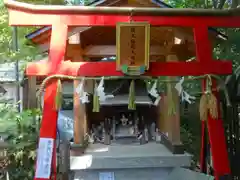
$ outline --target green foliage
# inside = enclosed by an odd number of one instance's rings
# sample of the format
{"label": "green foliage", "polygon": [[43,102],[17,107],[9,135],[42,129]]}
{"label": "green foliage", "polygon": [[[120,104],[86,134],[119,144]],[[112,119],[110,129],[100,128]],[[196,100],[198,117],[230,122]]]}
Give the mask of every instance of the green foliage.
{"label": "green foliage", "polygon": [[193,160],[194,164],[192,165],[196,165],[196,164],[200,158],[201,134],[201,122],[199,118],[193,117],[188,115],[188,117],[181,116],[181,137],[182,143],[183,143],[186,150],[193,155]]}
{"label": "green foliage", "polygon": [[37,116],[41,115],[39,110],[28,111],[24,111],[21,113],[17,112],[13,106],[8,104],[0,109],[0,126],[1,134],[5,134],[7,136],[6,141],[9,145],[9,147],[7,150],[7,156],[0,164],[4,168],[9,172],[10,178],[12,180],[20,180],[18,179],[28,180],[33,179],[36,154],[37,142],[38,138],[39,124],[36,119],[36,115]]}
{"label": "green foliage", "polygon": [[20,38],[18,38],[19,46],[19,50],[17,53],[12,50],[13,39],[12,36],[13,32],[13,28],[8,25],[8,17],[7,10],[2,4],[0,7],[0,55],[0,63],[2,62],[11,61],[15,61],[16,59],[21,60],[25,60],[23,59],[29,60],[33,58],[36,54],[37,53],[37,49],[33,46],[27,46],[26,44],[25,35],[33,30],[33,28],[19,28],[18,31],[18,37],[22,37]]}
{"label": "green foliage", "polygon": [[235,70],[240,64],[240,40],[239,42],[240,36],[240,28],[230,29],[218,29],[222,32],[228,36],[228,40],[222,42],[216,45],[214,51],[216,58],[221,59],[232,60],[233,64],[233,69]]}
{"label": "green foliage", "polygon": [[66,0],[68,5],[88,5],[90,3],[94,1],[92,0]]}
{"label": "green foliage", "polygon": [[210,9],[213,8],[218,9],[227,8],[231,7],[234,8],[238,6],[239,2],[238,0],[230,0],[232,1],[226,0],[164,0],[164,2],[169,3],[167,4],[174,6],[172,7],[181,8],[206,8]]}
{"label": "green foliage", "polygon": [[65,1],[63,0],[18,0],[19,2],[23,2],[28,3],[35,4],[50,5],[61,5],[65,4]]}
{"label": "green foliage", "polygon": [[[8,15],[7,10],[3,4],[3,0],[0,0],[0,52],[0,63],[19,60],[31,61],[35,59],[36,55],[40,53],[39,52],[37,48],[26,40],[25,36],[36,29],[38,27],[18,27],[18,35],[17,39],[18,43],[18,47],[19,51],[15,52],[13,49],[13,27],[8,26]],[[64,0],[24,0],[24,2],[35,4],[64,4]]]}

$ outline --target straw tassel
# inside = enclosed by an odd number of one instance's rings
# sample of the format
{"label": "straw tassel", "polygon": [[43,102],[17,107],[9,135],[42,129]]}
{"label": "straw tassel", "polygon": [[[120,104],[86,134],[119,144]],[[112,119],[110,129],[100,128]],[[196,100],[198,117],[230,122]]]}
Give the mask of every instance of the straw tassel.
{"label": "straw tassel", "polygon": [[201,96],[199,108],[200,115],[200,119],[204,121],[206,121],[208,117],[208,112],[209,114],[210,115],[212,119],[217,119],[218,117],[217,100],[216,96],[212,93],[208,93],[210,94],[204,94]]}
{"label": "straw tassel", "polygon": [[208,116],[208,99],[207,94],[203,94],[200,99],[199,108],[200,118],[202,121],[206,121]]}
{"label": "straw tassel", "polygon": [[208,105],[209,113],[212,118],[213,119],[217,119],[218,117],[217,100],[216,96],[212,93],[210,93],[208,99]]}
{"label": "straw tassel", "polygon": [[61,109],[62,103],[62,86],[60,78],[59,80],[58,78],[57,83],[56,95],[55,100],[55,110],[57,110],[57,111]]}
{"label": "straw tassel", "polygon": [[131,110],[136,110],[135,97],[135,82],[136,81],[132,80],[130,85],[129,92],[129,100],[128,109]]}
{"label": "straw tassel", "polygon": [[215,95],[212,92],[211,85],[212,87],[212,81],[210,76],[208,76],[206,80],[206,91],[202,96],[200,100],[199,110],[200,114],[200,116],[201,120],[206,121],[208,118],[208,112],[212,119],[216,119],[218,118],[218,114],[217,99]]}
{"label": "straw tassel", "polygon": [[93,110],[91,111],[95,112],[99,112],[100,110],[100,106],[99,97],[97,92],[97,88],[98,86],[96,82],[95,83],[94,93],[93,100]]}

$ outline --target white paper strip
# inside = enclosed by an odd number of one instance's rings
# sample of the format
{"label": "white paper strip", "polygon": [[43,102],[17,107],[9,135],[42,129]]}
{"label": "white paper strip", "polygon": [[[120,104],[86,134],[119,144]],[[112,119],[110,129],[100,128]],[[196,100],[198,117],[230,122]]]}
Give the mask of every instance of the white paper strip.
{"label": "white paper strip", "polygon": [[159,96],[159,95],[157,91],[157,80],[156,80],[149,92],[149,95],[150,93],[153,97],[158,98]]}
{"label": "white paper strip", "polygon": [[196,97],[190,95],[185,91],[183,91],[182,94],[182,100],[188,102],[189,104],[193,104],[192,103],[195,99],[196,101]]}
{"label": "white paper strip", "polygon": [[81,82],[79,84],[75,90],[75,92],[79,94],[80,96],[83,91],[84,89],[84,86],[83,88],[85,78],[82,78]]}
{"label": "white paper strip", "polygon": [[161,96],[158,96],[154,103],[154,104],[156,107],[159,103],[161,99]]}
{"label": "white paper strip", "polygon": [[182,77],[179,82],[175,85],[175,89],[178,91],[179,97],[182,93],[183,89],[182,85],[184,81],[184,77]]}
{"label": "white paper strip", "polygon": [[88,94],[87,92],[83,92],[81,98],[80,96],[80,100],[83,104],[88,103],[89,103]]}
{"label": "white paper strip", "polygon": [[54,139],[50,138],[40,138],[39,141],[39,143],[37,155],[37,160],[36,171],[35,178],[43,178],[47,179],[50,178],[51,170],[52,155],[53,151],[54,143]]}

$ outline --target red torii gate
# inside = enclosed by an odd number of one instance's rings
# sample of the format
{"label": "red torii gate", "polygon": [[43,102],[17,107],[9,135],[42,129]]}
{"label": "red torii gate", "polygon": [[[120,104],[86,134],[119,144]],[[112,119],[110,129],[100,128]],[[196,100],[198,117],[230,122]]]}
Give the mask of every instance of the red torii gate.
{"label": "red torii gate", "polygon": [[[232,66],[231,62],[225,61],[215,61],[212,57],[212,51],[208,37],[208,27],[240,27],[240,13],[239,9],[227,10],[209,10],[181,9],[135,8],[97,7],[65,6],[54,6],[32,5],[11,0],[4,0],[9,12],[9,24],[12,26],[30,26],[34,25],[47,26],[52,26],[52,33],[50,43],[49,58],[48,62],[29,63],[26,70],[27,76],[47,76],[55,74],[78,76],[125,76],[122,72],[116,70],[116,66],[115,62],[69,62],[63,60],[66,48],[67,34],[69,26],[116,26],[116,23],[133,21],[138,22],[147,22],[155,26],[180,26],[193,28],[196,47],[196,62],[154,62],[150,63],[149,70],[143,75],[154,76],[186,76],[190,75],[195,76],[207,74],[213,74],[224,75],[232,73]],[[51,159],[56,157],[55,148],[56,132],[58,112],[53,108],[56,94],[57,84],[57,80],[53,80],[47,85],[44,100],[43,117],[40,132],[40,141],[47,138],[54,147],[48,151],[51,154],[50,159],[51,163],[47,165],[54,167],[52,172],[49,166],[49,172],[44,176],[36,173],[35,180],[51,179],[50,173],[56,174],[56,162]],[[220,180],[223,177],[230,174],[230,170],[222,119],[214,120],[209,116],[207,122],[213,161],[213,164],[216,180]],[[202,156],[201,161],[204,161]],[[37,169],[39,168],[37,162]],[[38,161],[42,160],[38,158]]]}

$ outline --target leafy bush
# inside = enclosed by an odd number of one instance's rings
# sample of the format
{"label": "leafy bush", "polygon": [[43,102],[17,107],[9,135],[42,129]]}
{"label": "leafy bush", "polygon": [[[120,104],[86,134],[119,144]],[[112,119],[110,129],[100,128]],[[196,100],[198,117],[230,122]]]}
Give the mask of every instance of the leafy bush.
{"label": "leafy bush", "polygon": [[6,158],[1,161],[0,163],[9,173],[11,180],[20,180],[18,179],[24,180],[33,179],[35,162],[36,156],[36,151],[38,136],[39,127],[39,123],[35,118],[40,115],[40,110],[33,110],[31,111],[29,110],[18,113],[12,105],[7,105],[0,109],[0,133],[6,135],[6,141],[9,145],[9,148],[7,150],[7,154]]}
{"label": "leafy bush", "polygon": [[197,119],[190,119],[182,118],[181,121],[181,138],[185,148],[187,152],[193,155],[193,166],[196,166],[198,163],[200,159],[201,141],[201,124],[199,119],[197,123],[196,120]]}

